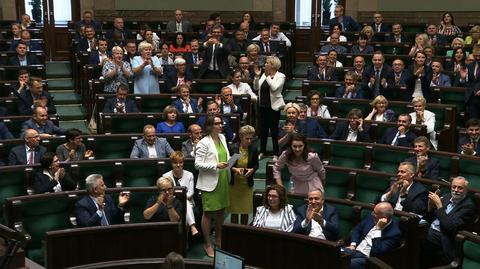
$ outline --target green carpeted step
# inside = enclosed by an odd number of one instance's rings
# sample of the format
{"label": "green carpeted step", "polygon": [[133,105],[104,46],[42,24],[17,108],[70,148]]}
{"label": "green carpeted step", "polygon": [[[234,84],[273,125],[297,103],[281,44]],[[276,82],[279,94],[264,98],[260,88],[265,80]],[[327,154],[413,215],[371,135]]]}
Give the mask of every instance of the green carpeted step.
{"label": "green carpeted step", "polygon": [[72,75],[71,67],[70,62],[66,61],[58,61],[54,62],[47,62],[46,65],[46,71],[47,77],[48,79],[53,78],[70,78]]}
{"label": "green carpeted step", "polygon": [[304,62],[297,62],[293,70],[293,76],[296,78],[306,78],[307,74],[307,70],[308,66],[314,65],[312,63]]}
{"label": "green carpeted step", "polygon": [[[273,158],[270,156],[269,156],[262,158],[259,162],[259,166],[257,170],[254,175],[254,178],[257,179],[261,179],[265,180],[266,178],[266,164],[267,162],[272,160]],[[259,186],[262,182],[258,182]],[[261,187],[261,186],[258,187],[262,188]]]}
{"label": "green carpeted step", "polygon": [[57,110],[57,114],[58,114],[61,121],[74,120],[85,120],[86,118],[86,112],[84,106],[83,108],[81,104],[72,104],[68,105],[56,105]]}
{"label": "green carpeted step", "polygon": [[57,90],[50,90],[49,93],[53,96],[55,104],[57,105],[68,104],[77,104],[81,103],[81,96],[72,90],[59,91]]}
{"label": "green carpeted step", "polygon": [[48,89],[51,90],[70,90],[74,89],[74,81],[70,78],[65,78],[61,79],[48,79]]}
{"label": "green carpeted step", "polygon": [[87,128],[87,124],[86,120],[73,120],[71,121],[60,121],[59,124],[60,127],[66,129],[75,128],[80,130],[85,134],[89,134],[89,132]]}

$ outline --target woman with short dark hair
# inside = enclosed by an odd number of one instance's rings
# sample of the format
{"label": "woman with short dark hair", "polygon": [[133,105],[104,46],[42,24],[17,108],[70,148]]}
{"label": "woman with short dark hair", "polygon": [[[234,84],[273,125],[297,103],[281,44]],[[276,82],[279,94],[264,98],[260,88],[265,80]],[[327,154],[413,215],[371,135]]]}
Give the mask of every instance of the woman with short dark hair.
{"label": "woman with short dark hair", "polygon": [[61,162],[66,161],[64,162],[73,161],[77,161],[87,159],[93,156],[93,150],[86,150],[86,147],[84,143],[82,143],[83,138],[82,137],[82,133],[79,129],[71,128],[73,129],[68,129],[66,135],[65,140],[66,138],[66,143],[59,145],[56,150],[56,154]]}
{"label": "woman with short dark hair", "polygon": [[288,232],[292,231],[296,217],[292,205],[288,204],[288,201],[285,188],[280,185],[275,184],[266,187],[263,199],[263,205],[258,207],[253,222],[253,226],[257,227],[268,228]]}
{"label": "woman with short dark hair", "polygon": [[35,193],[56,192],[72,190],[75,190],[76,186],[73,180],[67,172],[59,166],[59,159],[55,153],[51,152],[47,152],[41,157],[40,162],[42,170],[35,173],[34,184],[34,189]]}

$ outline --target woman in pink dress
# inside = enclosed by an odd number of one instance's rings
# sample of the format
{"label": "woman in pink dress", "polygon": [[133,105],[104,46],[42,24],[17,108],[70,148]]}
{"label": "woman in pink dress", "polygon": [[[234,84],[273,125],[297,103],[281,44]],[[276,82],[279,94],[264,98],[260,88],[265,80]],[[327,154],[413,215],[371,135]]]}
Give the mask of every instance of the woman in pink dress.
{"label": "woman in pink dress", "polygon": [[277,159],[273,167],[273,175],[276,181],[276,183],[283,186],[281,175],[282,168],[286,165],[291,175],[290,182],[290,192],[307,195],[310,190],[317,188],[323,192],[326,176],[325,169],[317,153],[309,152],[308,149],[306,139],[302,134],[296,133],[292,133],[288,142],[287,148]]}

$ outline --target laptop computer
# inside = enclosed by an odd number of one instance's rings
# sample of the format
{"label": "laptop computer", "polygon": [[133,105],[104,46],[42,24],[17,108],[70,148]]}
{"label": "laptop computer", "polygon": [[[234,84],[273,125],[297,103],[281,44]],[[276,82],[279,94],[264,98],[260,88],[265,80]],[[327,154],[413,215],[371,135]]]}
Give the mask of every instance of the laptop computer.
{"label": "laptop computer", "polygon": [[240,257],[219,249],[215,249],[214,264],[213,262],[214,267],[212,268],[217,269],[243,269],[245,268],[244,259]]}

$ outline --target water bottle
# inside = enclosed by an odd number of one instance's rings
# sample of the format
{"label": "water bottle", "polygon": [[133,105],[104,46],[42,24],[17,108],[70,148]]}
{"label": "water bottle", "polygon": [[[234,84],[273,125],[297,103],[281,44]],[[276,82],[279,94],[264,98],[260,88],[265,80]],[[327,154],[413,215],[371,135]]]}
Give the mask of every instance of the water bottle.
{"label": "water bottle", "polygon": [[294,191],[294,182],[292,178],[290,178],[289,185],[289,192],[293,193]]}

